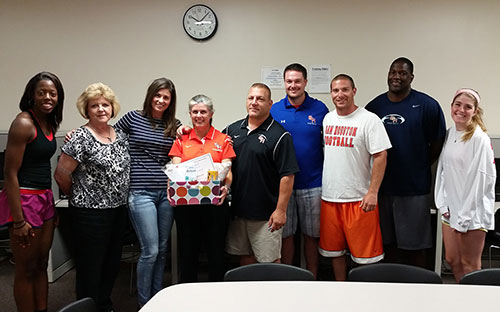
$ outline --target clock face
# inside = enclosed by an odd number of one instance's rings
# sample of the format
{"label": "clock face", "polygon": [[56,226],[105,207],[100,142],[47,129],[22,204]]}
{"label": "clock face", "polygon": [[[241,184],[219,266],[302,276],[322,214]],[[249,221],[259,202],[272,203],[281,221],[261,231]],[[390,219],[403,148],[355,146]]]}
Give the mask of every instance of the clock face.
{"label": "clock face", "polygon": [[188,35],[194,39],[200,40],[204,40],[208,39],[214,35],[217,29],[217,18],[213,10],[205,5],[199,4],[191,7],[185,12],[183,19],[183,23],[184,29]]}

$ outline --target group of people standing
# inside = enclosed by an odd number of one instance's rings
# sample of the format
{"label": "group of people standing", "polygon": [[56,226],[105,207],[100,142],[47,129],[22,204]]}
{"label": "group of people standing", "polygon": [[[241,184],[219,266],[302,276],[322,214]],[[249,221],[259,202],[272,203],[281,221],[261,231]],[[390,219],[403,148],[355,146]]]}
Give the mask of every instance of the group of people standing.
{"label": "group of people standing", "polygon": [[[175,139],[175,133],[180,123],[175,117],[176,95],[174,84],[169,79],[160,78],[153,81],[148,89],[142,110],[128,112],[113,126],[108,122],[119,113],[120,105],[118,99],[110,87],[99,82],[88,86],[77,100],[77,109],[88,122],[73,132],[70,139],[64,144],[55,173],[55,178],[61,190],[70,196],[69,205],[76,263],[76,298],[92,297],[101,311],[112,311],[111,293],[119,268],[123,235],[129,214],[141,245],[141,254],[137,267],[138,302],[141,306],[163,287],[163,275],[166,259],[167,245],[174,217],[174,213],[167,197],[167,178],[161,169],[169,160],[168,153]],[[54,229],[58,221],[51,189],[51,176],[50,159],[56,150],[55,134],[62,120],[64,91],[60,80],[53,73],[43,72],[34,76],[28,83],[20,103],[21,112],[13,122],[9,131],[5,163],[6,185],[1,194],[0,224],[8,224],[16,266],[14,286],[14,297],[19,311],[46,311],[48,290],[46,270]]]}
{"label": "group of people standing", "polygon": [[[482,119],[483,113],[478,92],[469,88],[458,89],[452,100],[451,114],[454,125],[446,132],[443,112],[438,102],[428,95],[411,88],[413,77],[413,62],[401,56],[391,63],[387,78],[389,90],[374,99],[363,108],[356,105],[353,100],[357,91],[353,78],[342,73],[332,79],[330,89],[335,111],[325,112],[323,103],[310,98],[305,89],[307,82],[307,70],[299,64],[290,64],[284,71],[286,97],[272,107],[273,118],[292,134],[300,169],[288,207],[287,227],[293,228],[283,235],[283,262],[292,263],[293,242],[289,242],[298,218],[304,238],[306,265],[311,272],[317,273],[317,254],[313,246],[317,243],[320,255],[332,258],[332,266],[336,280],[346,280],[346,251],[350,251],[352,260],[359,265],[374,263],[381,260],[426,267],[425,250],[432,247],[432,233],[430,216],[431,200],[431,165],[439,159],[435,189],[435,202],[442,216],[446,260],[452,267],[455,278],[458,282],[464,274],[481,268],[481,255],[487,231],[494,228],[494,188],[496,177],[493,150]],[[315,172],[322,172],[322,182],[318,193],[314,182]],[[316,136],[305,131],[317,125]],[[319,235],[310,230],[319,227]],[[296,125],[302,121],[302,130]],[[322,162],[314,158],[325,157]]]}
{"label": "group of people standing", "polygon": [[[92,297],[102,311],[112,311],[111,291],[118,272],[123,232],[129,215],[142,249],[136,270],[139,308],[162,288],[168,241],[174,217],[178,227],[181,282],[196,282],[201,241],[206,240],[210,281],[221,281],[225,271],[224,252],[239,256],[241,265],[257,262],[280,262],[293,264],[294,235],[299,227],[304,237],[304,251],[307,267],[316,277],[318,270],[318,254],[331,258],[335,280],[346,280],[346,253],[349,248],[353,262],[364,264],[386,261],[425,266],[424,250],[432,246],[430,214],[431,166],[439,157],[434,199],[442,217],[446,256],[457,281],[467,272],[479,269],[486,231],[494,228],[494,186],[496,175],[493,152],[483,121],[479,92],[467,88],[458,90],[451,103],[451,114],[454,124],[447,132],[441,106],[432,97],[411,88],[413,65],[408,58],[398,58],[391,64],[387,79],[389,90],[375,98],[365,108],[355,105],[356,86],[352,77],[341,73],[332,79],[330,89],[335,110],[329,112],[327,106],[307,93],[307,70],[298,63],[288,65],[284,71],[286,97],[273,105],[270,88],[257,82],[250,87],[246,101],[247,116],[218,132],[212,125],[214,110],[212,100],[204,95],[193,96],[188,105],[193,128],[182,125],[176,117],[176,90],[171,80],[164,78],[155,79],[148,88],[142,109],[128,112],[114,125],[108,124],[120,111],[119,101],[111,88],[101,82],[89,85],[77,100],[77,109],[88,122],[73,132],[65,143],[55,173],[55,178],[62,191],[70,196],[71,227],[75,246],[77,298]],[[41,72],[29,81],[20,102],[21,112],[13,122],[9,131],[5,162],[5,187],[0,194],[0,225],[8,224],[16,265],[14,296],[19,311],[46,311],[48,290],[46,268],[54,230],[58,222],[51,187],[50,159],[56,150],[55,134],[62,120],[64,92],[61,82],[53,73]],[[161,168],[168,162],[179,163],[209,153],[215,162],[231,163],[231,170],[222,183],[219,205],[170,206],[167,189],[168,178]],[[224,200],[230,192],[232,196],[231,209]]]}

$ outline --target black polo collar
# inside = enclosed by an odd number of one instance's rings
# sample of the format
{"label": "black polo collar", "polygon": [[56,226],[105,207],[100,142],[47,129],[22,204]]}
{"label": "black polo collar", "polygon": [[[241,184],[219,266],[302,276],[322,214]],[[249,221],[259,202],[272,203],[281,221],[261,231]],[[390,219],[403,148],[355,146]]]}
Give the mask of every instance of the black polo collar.
{"label": "black polo collar", "polygon": [[[258,129],[265,131],[268,131],[269,129],[275,121],[274,120],[270,113],[268,117],[261,125],[252,131],[254,131]],[[245,119],[241,121],[240,128],[243,129],[247,129],[248,127],[248,114]]]}

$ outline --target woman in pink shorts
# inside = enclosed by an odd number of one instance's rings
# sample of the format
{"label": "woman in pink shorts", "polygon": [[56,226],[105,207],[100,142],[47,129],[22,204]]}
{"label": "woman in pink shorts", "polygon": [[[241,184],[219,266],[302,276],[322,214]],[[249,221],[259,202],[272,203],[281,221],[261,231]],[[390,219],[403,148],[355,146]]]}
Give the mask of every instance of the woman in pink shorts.
{"label": "woman in pink shorts", "polygon": [[19,105],[22,112],[18,114],[12,123],[8,133],[8,140],[5,155],[4,175],[5,179],[5,187],[0,194],[0,225],[8,224],[12,251],[16,262],[14,286],[14,296],[18,311],[47,311],[48,283],[47,273],[48,255],[52,242],[55,225],[55,213],[54,202],[51,187],[51,175],[50,160],[56,150],[55,134],[62,120],[64,93],[62,85],[57,76],[48,72],[41,72],[31,78],[27,84]]}

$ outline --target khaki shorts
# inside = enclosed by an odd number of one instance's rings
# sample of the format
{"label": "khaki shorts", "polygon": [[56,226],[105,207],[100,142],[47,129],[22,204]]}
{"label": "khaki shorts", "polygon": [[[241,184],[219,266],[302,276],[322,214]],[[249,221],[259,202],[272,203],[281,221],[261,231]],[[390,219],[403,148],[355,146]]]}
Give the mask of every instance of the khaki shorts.
{"label": "khaki shorts", "polygon": [[250,220],[237,217],[235,220],[232,220],[229,226],[226,243],[226,250],[229,254],[242,256],[243,255],[253,255],[258,262],[273,262],[281,258],[282,229],[272,232],[268,229],[268,221],[262,221]]}

